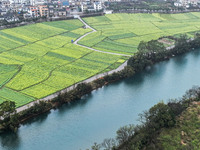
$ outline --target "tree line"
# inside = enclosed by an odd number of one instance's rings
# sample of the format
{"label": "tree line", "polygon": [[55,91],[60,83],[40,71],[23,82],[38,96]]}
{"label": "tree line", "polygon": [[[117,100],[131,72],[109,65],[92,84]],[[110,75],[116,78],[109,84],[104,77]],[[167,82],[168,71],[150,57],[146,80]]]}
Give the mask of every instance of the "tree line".
{"label": "tree line", "polygon": [[[192,50],[200,47],[200,36],[197,34],[195,39],[191,39],[189,38],[185,35],[180,35],[180,37],[178,38],[172,38],[175,40],[175,44],[173,48],[169,49],[165,48],[163,43],[161,43],[156,40],[152,40],[148,42],[141,41],[139,45],[138,46],[138,52],[134,54],[135,55],[128,60],[128,65],[132,67],[136,73],[137,72],[140,71],[144,69],[148,66],[152,65],[158,62],[165,60],[167,60],[172,57],[188,52]],[[173,37],[168,37],[171,38]]]}

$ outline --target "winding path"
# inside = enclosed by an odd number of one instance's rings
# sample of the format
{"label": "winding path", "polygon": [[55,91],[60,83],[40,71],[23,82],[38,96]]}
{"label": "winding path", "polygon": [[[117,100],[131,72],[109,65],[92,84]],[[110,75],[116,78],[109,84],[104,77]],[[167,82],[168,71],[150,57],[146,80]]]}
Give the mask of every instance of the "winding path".
{"label": "winding path", "polygon": [[84,21],[79,17],[76,17],[86,26],[84,27],[89,28],[93,31],[87,33],[80,37],[75,41],[74,40],[74,44],[88,49],[99,52],[104,53],[115,55],[126,56],[130,56],[132,55],[121,54],[117,53],[107,52],[99,50],[89,47],[88,47],[84,45],[78,44],[79,41],[83,38],[92,33],[96,32],[96,30],[90,26]]}

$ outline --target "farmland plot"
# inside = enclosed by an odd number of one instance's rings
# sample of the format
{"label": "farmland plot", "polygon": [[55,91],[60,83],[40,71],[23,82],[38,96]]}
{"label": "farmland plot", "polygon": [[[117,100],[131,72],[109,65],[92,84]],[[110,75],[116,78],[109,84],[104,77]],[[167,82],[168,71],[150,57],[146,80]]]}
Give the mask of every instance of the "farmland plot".
{"label": "farmland plot", "polygon": [[[100,21],[97,17],[84,18],[85,21],[94,28],[98,30],[99,36],[94,36],[98,33],[94,33],[86,38],[87,39],[82,39],[79,43],[99,50],[132,55],[137,49],[138,44],[142,41],[149,41],[153,39],[156,39],[163,36],[171,36],[175,35],[176,36],[182,34],[186,34],[190,37],[193,37],[195,33],[200,30],[200,13],[194,12],[189,13],[175,14],[160,14],[156,13],[152,14],[122,14],[124,13],[116,14],[109,14],[101,17]],[[112,42],[108,42],[107,39],[113,40]],[[126,46],[121,47],[121,44],[126,44]],[[98,41],[93,43],[88,41]],[[101,21],[101,20],[105,20],[105,22]],[[99,24],[98,21],[99,20]]]}

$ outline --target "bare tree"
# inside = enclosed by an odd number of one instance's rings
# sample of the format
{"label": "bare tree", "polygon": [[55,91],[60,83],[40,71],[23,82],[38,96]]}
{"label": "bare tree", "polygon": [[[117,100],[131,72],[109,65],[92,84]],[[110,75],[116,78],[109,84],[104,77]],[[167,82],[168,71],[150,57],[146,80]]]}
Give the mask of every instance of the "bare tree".
{"label": "bare tree", "polygon": [[93,146],[92,145],[91,150],[100,150],[101,147],[100,144],[98,144],[95,142]]}
{"label": "bare tree", "polygon": [[116,141],[114,139],[110,138],[108,139],[104,139],[104,140],[101,145],[104,149],[105,150],[112,150],[112,148],[116,146]]}
{"label": "bare tree", "polygon": [[134,134],[134,130],[135,126],[130,124],[130,125],[122,127],[117,131],[117,137],[116,138],[119,143],[120,144],[125,142],[129,140]]}

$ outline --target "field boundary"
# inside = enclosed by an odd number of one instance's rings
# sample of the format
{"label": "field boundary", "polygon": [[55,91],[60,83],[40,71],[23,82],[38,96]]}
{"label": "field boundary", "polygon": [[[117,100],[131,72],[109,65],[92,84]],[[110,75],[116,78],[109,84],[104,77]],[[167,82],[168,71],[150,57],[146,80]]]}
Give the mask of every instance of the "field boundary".
{"label": "field boundary", "polygon": [[127,61],[126,61],[116,69],[103,73],[99,74],[96,75],[82,81],[68,87],[62,90],[48,96],[44,98],[33,101],[23,106],[16,108],[17,113],[18,113],[31,107],[35,105],[33,104],[39,103],[41,101],[49,101],[53,99],[54,98],[55,98],[60,94],[65,93],[72,90],[77,87],[78,84],[83,83],[89,83],[99,78],[103,77],[107,75],[109,75],[115,72],[117,72],[123,70],[126,65],[127,67]]}
{"label": "field boundary", "polygon": [[81,44],[78,44],[79,41],[88,35],[92,33],[97,32],[95,29],[90,26],[83,20],[79,17],[77,18],[84,24],[86,28],[90,28],[92,31],[87,33],[83,35],[73,42],[73,44],[86,48],[91,50],[94,51],[103,53],[115,55],[126,56],[132,56],[130,55],[129,55],[117,53],[108,52],[95,49]]}

